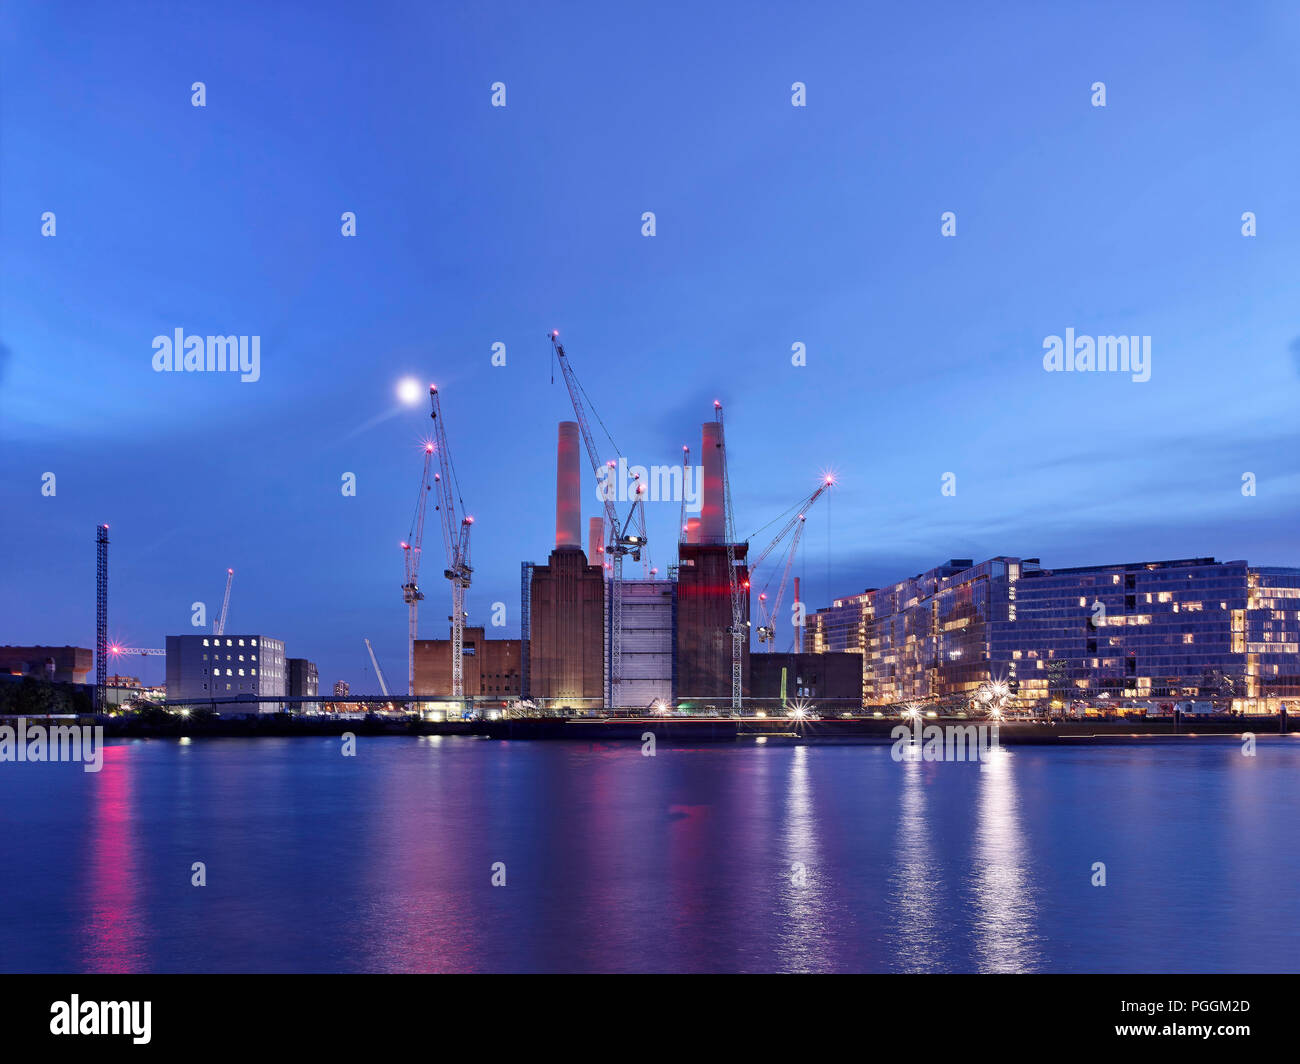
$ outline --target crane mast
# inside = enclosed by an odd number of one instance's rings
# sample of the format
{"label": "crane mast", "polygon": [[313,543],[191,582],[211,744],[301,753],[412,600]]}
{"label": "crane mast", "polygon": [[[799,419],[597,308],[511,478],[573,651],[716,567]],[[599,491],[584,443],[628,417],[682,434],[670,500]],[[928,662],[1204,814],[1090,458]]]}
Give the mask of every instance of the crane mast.
{"label": "crane mast", "polygon": [[749,582],[742,586],[737,573],[734,517],[726,448],[724,419],[721,403],[715,400],[715,418],[719,431],[720,463],[723,483],[724,519],[724,538],[726,542],[732,621],[730,628],[732,641],[731,682],[731,709],[738,715],[742,708],[742,675],[743,649],[748,637],[748,621],[744,594]]}
{"label": "crane mast", "polygon": [[226,584],[221,611],[218,619],[214,626],[213,635],[223,635],[227,617],[230,598],[231,586],[233,579],[233,568],[228,568]]}
{"label": "crane mast", "polygon": [[[605,550],[611,561],[609,641],[608,658],[609,663],[606,702],[612,709],[621,676],[622,614],[622,578],[624,557],[629,556],[638,562],[647,543],[644,503],[645,485],[638,483],[634,492],[634,499],[625,521],[620,522],[611,491],[602,492],[606,527],[609,532],[609,542]],[[600,480],[602,468],[615,468],[617,464],[614,460],[602,464],[582,399],[582,390],[562,344],[558,340],[558,331],[552,331],[550,337],[571,401],[582,438],[594,475]]]}
{"label": "crane mast", "polygon": [[463,653],[466,592],[471,583],[470,540],[473,518],[468,515],[458,516],[457,506],[464,507],[455,475],[437,388],[431,384],[430,391],[434,429],[434,452],[438,457],[439,471],[434,474],[434,486],[437,490],[447,567],[444,572],[452,587],[451,633],[452,637],[452,697],[458,699],[464,698]]}
{"label": "crane mast", "polygon": [[418,603],[425,597],[419,586],[419,575],[427,500],[431,487],[430,478],[434,445],[431,441],[425,445],[424,460],[416,506],[408,539],[401,544],[403,552],[405,578],[402,586],[403,600],[408,606],[408,694],[414,696],[414,652],[418,623]]}
{"label": "crane mast", "polygon": [[[688,531],[687,490],[684,482],[683,487],[677,539],[679,544],[686,542]],[[690,468],[690,447],[683,444],[682,451],[682,462],[683,478],[689,476]]]}

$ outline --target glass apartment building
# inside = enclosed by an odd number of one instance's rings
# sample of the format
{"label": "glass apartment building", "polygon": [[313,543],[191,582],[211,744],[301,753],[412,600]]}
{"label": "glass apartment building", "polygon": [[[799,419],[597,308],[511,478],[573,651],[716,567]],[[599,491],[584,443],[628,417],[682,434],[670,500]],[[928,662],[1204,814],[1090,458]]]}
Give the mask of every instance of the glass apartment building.
{"label": "glass apartment building", "polygon": [[841,600],[810,618],[811,650],[857,650],[864,658],[864,705],[889,705],[916,699],[957,708],[990,681],[1005,681],[1020,707],[1056,711],[1139,703],[1158,710],[1189,699],[1245,713],[1276,713],[1283,701],[1300,699],[1300,569],[1253,567],[1242,561],[1219,562],[1205,558],[1048,570],[1033,559],[998,557],[979,564],[960,559],[893,585]]}

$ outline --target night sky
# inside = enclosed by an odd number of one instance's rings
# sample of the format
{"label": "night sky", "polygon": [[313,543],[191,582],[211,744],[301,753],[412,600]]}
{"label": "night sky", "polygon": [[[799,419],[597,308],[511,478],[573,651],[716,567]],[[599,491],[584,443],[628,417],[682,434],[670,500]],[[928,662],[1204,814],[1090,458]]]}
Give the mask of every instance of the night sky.
{"label": "night sky", "polygon": [[[227,566],[236,570],[228,631],[270,634],[320,665],[322,690],[341,678],[374,691],[363,636],[397,687],[405,670],[402,558],[428,429],[427,404],[400,406],[395,389],[404,376],[438,384],[465,502],[475,518],[469,623],[483,624],[499,600],[517,636],[520,560],[544,561],[554,538],[555,422],[573,415],[546,336],[557,327],[601,419],[633,463],[675,463],[719,398],[725,405],[738,532],[759,530],[833,469],[841,484],[811,515],[799,566],[810,607],[962,557],[1038,556],[1046,567],[1208,555],[1294,567],[1300,483],[1300,11],[1293,5],[1088,5],[1068,14],[1033,4],[966,5],[663,5],[399,4],[76,4],[6,3],[0,72],[0,643],[94,646],[94,525],[111,525],[111,637],[148,648],[191,628],[191,602],[218,611]],[[1043,339],[1066,332],[1151,336],[1152,378],[1043,371]],[[261,377],[154,372],[152,339],[175,331],[261,337]],[[433,512],[426,541],[422,636],[445,635],[449,594]],[[649,506],[652,561],[672,562],[678,503]],[[128,659],[120,670],[158,681],[162,660]],[[791,106],[793,82],[807,83],[807,107]],[[356,237],[340,235],[342,212],[356,212]],[[941,236],[942,212],[956,212],[957,236]],[[192,82],[205,82],[206,107],[191,106]],[[1242,236],[1244,211],[1256,213],[1258,236]],[[340,493],[344,472],[357,475],[356,497]],[[1095,81],[1106,83],[1106,107],[1091,105]],[[806,345],[807,366],[791,365],[792,344]],[[956,473],[956,496],[940,493],[943,473]]]}

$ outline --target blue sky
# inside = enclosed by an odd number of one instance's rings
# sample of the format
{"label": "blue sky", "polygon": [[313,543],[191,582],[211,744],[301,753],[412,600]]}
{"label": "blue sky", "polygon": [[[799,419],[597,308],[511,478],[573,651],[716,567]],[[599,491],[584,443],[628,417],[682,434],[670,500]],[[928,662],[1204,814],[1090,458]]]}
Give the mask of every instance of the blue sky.
{"label": "blue sky", "polygon": [[[907,5],[704,5],[512,4],[8,4],[3,12],[0,81],[0,643],[94,644],[94,525],[111,524],[113,637],[148,647],[189,628],[192,601],[218,609],[226,567],[236,568],[229,627],[283,637],[289,654],[318,660],[323,680],[374,689],[361,639],[370,637],[388,674],[400,680],[405,658],[400,554],[419,475],[426,409],[396,407],[394,385],[407,374],[438,383],[466,503],[476,519],[471,624],[503,600],[516,634],[520,560],[544,560],[552,541],[555,422],[572,414],[545,336],[557,327],[601,418],[633,462],[674,462],[719,398],[725,403],[739,529],[763,527],[833,467],[842,483],[810,519],[800,566],[810,604],[905,577],[952,557],[1039,556],[1046,566],[1203,555],[1298,566],[1300,324],[1300,10],[1293,5]],[[262,380],[152,372],[152,337],[174,331],[261,336]],[[1043,372],[1044,336],[1151,335],[1152,379]],[[442,634],[448,604],[436,527],[429,530],[422,635]],[[661,568],[671,562],[677,504],[650,506],[651,556]],[[358,236],[340,236],[341,212],[356,211]],[[940,236],[942,212],[957,212],[957,236]],[[807,83],[807,107],[791,107],[792,82]],[[206,83],[207,107],[190,106],[192,82]],[[1256,212],[1258,236],[1241,236],[1242,212]],[[1091,106],[1092,82],[1106,82],[1107,107]],[[57,236],[41,237],[43,211],[56,212]],[[507,107],[489,106],[495,81],[506,83]],[[357,497],[340,494],[342,473],[357,474]],[[940,494],[942,473],[957,473],[957,495]],[[656,236],[641,236],[642,212],[656,213]],[[41,496],[42,473],[57,474],[57,495]],[[792,343],[806,344],[807,366],[791,366]],[[490,364],[493,342],[506,344],[506,367]],[[1257,475],[1257,495],[1241,495],[1242,473]]]}

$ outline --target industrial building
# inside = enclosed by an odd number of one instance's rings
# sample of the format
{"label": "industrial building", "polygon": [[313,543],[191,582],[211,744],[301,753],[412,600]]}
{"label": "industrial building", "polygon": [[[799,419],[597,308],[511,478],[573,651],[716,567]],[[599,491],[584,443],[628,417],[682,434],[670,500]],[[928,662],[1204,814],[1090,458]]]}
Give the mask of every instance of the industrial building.
{"label": "industrial building", "polygon": [[581,546],[581,483],[578,423],[567,421],[559,424],[557,451],[557,479],[555,547],[545,565],[533,564],[523,610],[529,623],[522,637],[528,648],[528,697],[553,706],[595,711],[605,705],[605,576],[603,564],[590,564]]}
{"label": "industrial building", "polygon": [[[484,626],[468,627],[464,628],[462,653],[464,697],[509,700],[518,699],[521,694],[521,639],[488,639]],[[451,689],[452,639],[416,640],[415,647],[415,693],[420,696],[444,698]]]}
{"label": "industrial building", "polygon": [[864,664],[864,705],[891,705],[908,699],[960,703],[991,682],[1006,682],[1016,704],[1039,711],[1136,700],[1169,706],[1181,699],[1210,699],[1219,707],[1245,713],[1277,713],[1283,700],[1300,698],[1300,568],[1252,567],[1246,562],[1198,558],[1044,570],[1037,559],[997,557],[978,564],[961,558],[899,583],[843,599],[809,617],[812,650],[861,653]]}
{"label": "industrial building", "polygon": [[[287,693],[290,697],[301,698],[312,698],[319,695],[319,675],[317,666],[314,662],[301,658],[287,658],[285,662],[288,680],[287,685]],[[295,711],[314,711],[319,709],[319,703],[302,703],[294,705]]]}
{"label": "industrial building", "polygon": [[[716,421],[702,424],[703,495],[700,518],[687,522],[684,542],[679,543],[676,634],[677,676],[676,698],[680,702],[730,705],[731,691],[733,614],[731,596],[732,574],[729,555],[735,559],[735,577],[743,598],[743,617],[750,618],[749,574],[746,562],[748,543],[739,543],[727,548],[721,427]],[[743,696],[749,694],[749,632],[744,635],[741,668]]]}
{"label": "industrial building", "polygon": [[793,653],[771,652],[754,654],[749,658],[751,706],[778,711],[789,701],[800,700],[814,703],[821,713],[852,712],[861,708],[863,689],[862,656],[845,652],[823,653]]}
{"label": "industrial building", "polygon": [[[283,641],[260,635],[183,635],[166,637],[166,662],[168,702],[175,703],[235,699],[241,696],[263,697],[286,696],[289,692]],[[279,712],[283,705],[274,702],[257,704],[258,712]],[[237,712],[233,708],[223,707],[222,712]]]}
{"label": "industrial building", "polygon": [[88,648],[68,646],[59,647],[47,646],[1,646],[0,651],[0,672],[22,676],[30,676],[61,683],[85,683],[94,664],[92,651]]}
{"label": "industrial building", "polygon": [[[728,551],[723,544],[685,543],[679,546],[675,643],[677,663],[676,699],[680,702],[730,706],[733,626]],[[749,617],[748,571],[744,564],[748,545],[740,544],[733,549],[745,601],[744,616]],[[742,648],[742,693],[747,696],[750,653],[748,634]]]}

